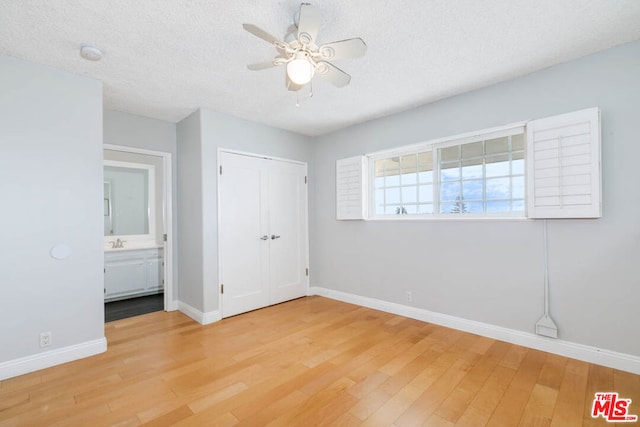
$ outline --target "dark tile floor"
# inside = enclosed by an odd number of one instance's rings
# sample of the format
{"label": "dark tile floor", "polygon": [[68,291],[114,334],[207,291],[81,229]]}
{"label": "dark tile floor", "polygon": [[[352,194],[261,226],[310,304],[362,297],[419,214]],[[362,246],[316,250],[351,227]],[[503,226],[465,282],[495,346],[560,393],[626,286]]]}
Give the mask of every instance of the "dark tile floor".
{"label": "dark tile floor", "polygon": [[164,310],[164,294],[158,294],[105,303],[105,322],[108,322],[144,314]]}

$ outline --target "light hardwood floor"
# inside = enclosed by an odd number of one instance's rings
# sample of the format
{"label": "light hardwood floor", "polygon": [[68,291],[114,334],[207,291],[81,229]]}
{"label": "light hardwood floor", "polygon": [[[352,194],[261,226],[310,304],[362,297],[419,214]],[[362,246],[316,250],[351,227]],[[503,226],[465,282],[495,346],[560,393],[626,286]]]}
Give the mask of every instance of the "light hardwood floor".
{"label": "light hardwood floor", "polygon": [[545,425],[560,426],[607,425],[602,419],[595,420],[589,415],[595,391],[614,391],[633,401],[630,413],[640,414],[640,376],[550,354],[398,316],[319,297],[307,297],[202,326],[178,312],[159,312],[109,323],[106,328],[109,350],[103,354],[0,382],[0,426],[108,425],[251,426],[275,425],[386,426],[453,425],[530,426]]}

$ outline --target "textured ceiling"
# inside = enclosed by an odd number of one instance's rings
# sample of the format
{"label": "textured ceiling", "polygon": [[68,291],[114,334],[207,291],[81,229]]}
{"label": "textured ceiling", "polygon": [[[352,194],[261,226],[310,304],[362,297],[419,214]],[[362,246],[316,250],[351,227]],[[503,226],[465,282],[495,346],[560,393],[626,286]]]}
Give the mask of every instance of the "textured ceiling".
{"label": "textured ceiling", "polygon": [[[202,107],[307,135],[318,135],[508,79],[640,38],[640,0],[623,0],[319,0],[312,3],[323,15],[318,39],[320,43],[362,36],[369,48],[364,58],[335,62],[352,77],[350,86],[338,89],[317,78],[313,80],[314,97],[309,99],[307,89],[302,89],[300,107],[296,107],[296,94],[284,88],[284,67],[254,72],[246,70],[246,64],[272,59],[275,48],[244,31],[241,23],[252,23],[279,37],[284,35],[300,2],[292,0],[230,1],[212,0],[0,0],[0,53],[56,67],[104,81],[104,108],[176,122]],[[78,56],[81,44],[93,44],[104,51],[101,62],[89,62]]]}

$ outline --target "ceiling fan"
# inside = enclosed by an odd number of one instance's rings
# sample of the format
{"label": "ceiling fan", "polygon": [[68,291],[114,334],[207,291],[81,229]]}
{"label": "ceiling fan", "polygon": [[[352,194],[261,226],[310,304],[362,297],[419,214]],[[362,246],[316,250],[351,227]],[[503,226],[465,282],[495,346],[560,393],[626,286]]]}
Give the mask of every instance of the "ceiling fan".
{"label": "ceiling fan", "polygon": [[328,61],[361,57],[365,54],[367,46],[361,38],[355,38],[324,44],[318,46],[316,40],[321,20],[320,12],[308,3],[301,3],[298,18],[294,28],[288,33],[289,37],[294,39],[288,42],[280,40],[253,24],[243,24],[244,29],[255,36],[264,40],[275,46],[277,54],[272,61],[251,64],[246,67],[250,70],[256,71],[286,64],[286,88],[291,91],[298,91],[305,85],[311,81],[315,74],[338,87],[343,87],[350,82],[351,76]]}

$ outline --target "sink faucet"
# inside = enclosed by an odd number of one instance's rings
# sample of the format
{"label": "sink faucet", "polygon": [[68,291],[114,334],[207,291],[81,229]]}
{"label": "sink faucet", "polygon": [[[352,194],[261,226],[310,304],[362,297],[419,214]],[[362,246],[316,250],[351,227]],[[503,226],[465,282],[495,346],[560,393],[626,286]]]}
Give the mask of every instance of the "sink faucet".
{"label": "sink faucet", "polygon": [[115,241],[111,242],[112,246],[111,247],[115,249],[116,248],[124,248],[123,243],[126,241],[124,241],[119,238]]}

